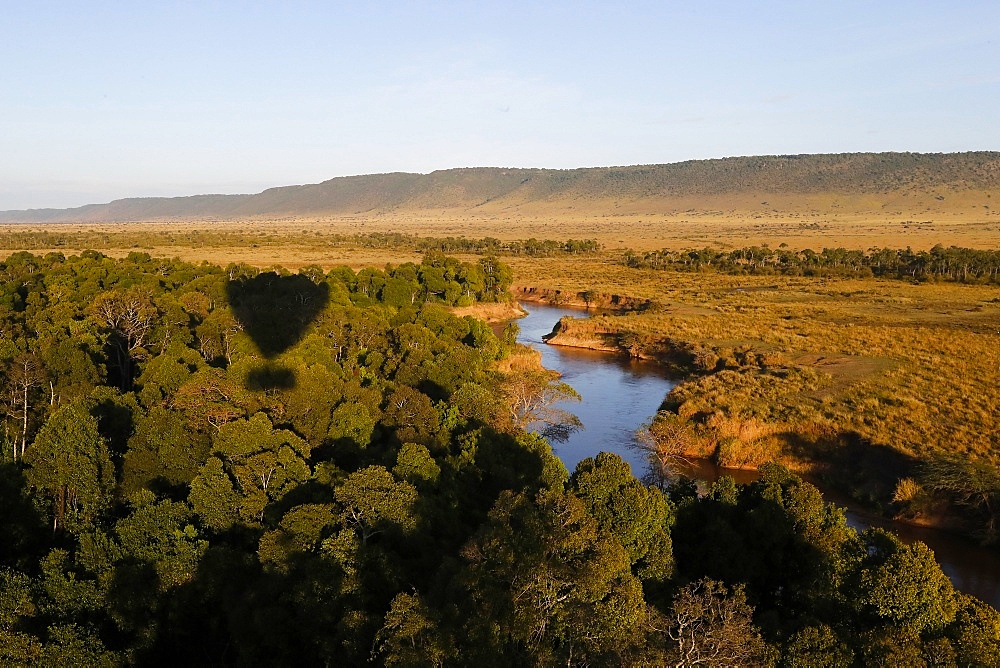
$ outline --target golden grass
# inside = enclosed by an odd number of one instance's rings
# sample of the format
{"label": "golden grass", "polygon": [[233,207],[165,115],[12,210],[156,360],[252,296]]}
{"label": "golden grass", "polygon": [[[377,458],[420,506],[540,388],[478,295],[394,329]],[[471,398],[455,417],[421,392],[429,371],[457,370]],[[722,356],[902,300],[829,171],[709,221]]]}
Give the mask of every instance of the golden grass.
{"label": "golden grass", "polygon": [[650,312],[595,319],[591,325],[605,332],[630,332],[649,341],[670,339],[730,355],[751,352],[771,367],[783,365],[798,372],[780,380],[767,374],[742,372],[705,378],[692,385],[689,401],[736,417],[755,417],[804,430],[825,430],[834,423],[894,449],[919,455],[939,449],[1000,456],[1000,288],[951,284],[913,285],[899,281],[677,273],[626,268],[619,261],[621,248],[739,247],[763,243],[801,248],[886,246],[925,249],[937,243],[977,248],[1000,247],[1000,217],[987,207],[988,194],[964,193],[941,200],[929,196],[905,202],[838,201],[835,195],[783,198],[773,195],[714,201],[679,201],[666,214],[641,202],[583,202],[562,210],[536,209],[508,214],[487,208],[473,216],[446,211],[394,216],[85,225],[0,225],[0,257],[23,248],[12,242],[27,233],[61,235],[57,246],[29,250],[74,253],[90,247],[117,257],[133,251],[223,265],[234,262],[294,269],[308,265],[365,267],[420,260],[420,253],[404,248],[370,249],[334,242],[332,235],[397,232],[415,235],[553,239],[594,238],[607,248],[597,255],[548,258],[509,257],[516,284],[571,292],[594,291],[652,300],[661,307]]}
{"label": "golden grass", "polygon": [[[991,192],[965,191],[953,193],[894,193],[876,197],[832,193],[788,195],[771,193],[683,197],[660,196],[649,199],[588,199],[541,201],[506,208],[490,203],[471,208],[344,216],[259,219],[145,222],[104,224],[0,224],[0,255],[21,249],[9,237],[22,232],[57,232],[66,236],[66,244],[54,250],[78,251],[88,248],[104,250],[131,248],[187,260],[242,261],[266,265],[273,262],[327,265],[344,261],[362,263],[369,257],[328,253],[328,236],[396,232],[423,236],[516,239],[595,239],[610,251],[697,248],[733,248],[765,244],[775,247],[783,243],[794,249],[834,247],[857,249],[880,247],[927,249],[938,243],[975,248],[1000,247],[1000,208],[993,210]],[[244,240],[234,247],[232,240],[210,244],[185,244],[183,237],[197,232],[235,236]],[[285,254],[265,252],[264,246],[292,244]],[[256,249],[244,238],[258,236]]]}
{"label": "golden grass", "polygon": [[[624,290],[659,301],[662,307],[645,313],[601,316],[573,325],[574,336],[586,338],[588,331],[629,333],[645,340],[651,349],[664,339],[713,350],[719,358],[732,358],[728,371],[691,380],[680,391],[682,413],[763,419],[794,430],[814,424],[855,432],[874,443],[920,457],[943,450],[1000,458],[1000,287],[945,284],[916,285],[900,281],[744,276],[621,270],[598,264],[557,264],[531,260],[530,273],[539,284],[564,289]],[[524,262],[516,262],[520,274],[525,272]]]}
{"label": "golden grass", "polygon": [[490,323],[501,323],[522,317],[527,313],[516,303],[500,303],[480,302],[466,307],[452,307],[451,312],[458,317],[471,316]]}

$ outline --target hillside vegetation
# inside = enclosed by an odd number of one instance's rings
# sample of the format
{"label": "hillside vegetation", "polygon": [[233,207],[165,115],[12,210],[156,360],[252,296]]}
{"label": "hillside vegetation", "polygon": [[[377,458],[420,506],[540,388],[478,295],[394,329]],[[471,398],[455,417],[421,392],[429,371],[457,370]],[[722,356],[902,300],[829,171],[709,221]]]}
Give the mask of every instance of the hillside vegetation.
{"label": "hillside vegetation", "polygon": [[128,199],[64,210],[48,209],[0,213],[0,222],[104,222],[341,216],[380,216],[431,212],[456,215],[546,215],[589,216],[635,214],[662,215],[707,215],[730,212],[767,214],[782,211],[813,215],[862,213],[907,215],[919,213],[990,217],[992,194],[1000,194],[1000,152],[977,152],[952,154],[877,153],[741,157],[683,162],[674,164],[561,170],[488,168],[452,169],[425,174],[396,173],[334,178],[318,184],[272,188],[257,194]]}

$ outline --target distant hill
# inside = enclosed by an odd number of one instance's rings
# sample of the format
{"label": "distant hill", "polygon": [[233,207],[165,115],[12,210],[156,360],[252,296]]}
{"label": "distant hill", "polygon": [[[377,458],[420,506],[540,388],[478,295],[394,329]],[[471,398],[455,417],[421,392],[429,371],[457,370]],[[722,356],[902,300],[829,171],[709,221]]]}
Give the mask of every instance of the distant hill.
{"label": "distant hill", "polygon": [[427,174],[395,173],[335,178],[318,184],[279,187],[248,195],[204,195],[168,198],[132,198],[68,209],[40,209],[0,212],[0,222],[105,222],[347,216],[369,216],[429,212],[463,215],[543,215],[580,209],[593,216],[604,211],[675,215],[679,212],[724,209],[738,211],[799,208],[817,214],[836,209],[860,213],[894,210],[948,212],[973,208],[986,209],[994,192],[1000,208],[1000,152],[972,152],[951,154],[869,153],[743,157],[690,161],[672,164],[563,170],[547,169],[465,168],[437,171]]}

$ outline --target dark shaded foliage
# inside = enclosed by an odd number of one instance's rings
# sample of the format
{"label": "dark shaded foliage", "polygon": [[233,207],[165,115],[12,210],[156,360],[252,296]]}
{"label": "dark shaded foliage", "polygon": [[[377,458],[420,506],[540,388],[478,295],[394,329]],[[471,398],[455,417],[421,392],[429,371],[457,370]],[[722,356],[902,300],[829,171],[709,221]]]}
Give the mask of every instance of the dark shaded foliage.
{"label": "dark shaded foliage", "polygon": [[[665,491],[639,482],[615,454],[586,459],[570,477],[543,437],[521,430],[509,417],[510,386],[492,365],[511,345],[479,322],[453,317],[443,305],[504,298],[511,274],[494,256],[469,265],[430,251],[422,263],[362,271],[305,269],[296,277],[245,267],[193,266],[136,253],[124,258],[15,255],[0,266],[0,362],[43,360],[32,372],[28,401],[6,405],[0,486],[0,663],[15,665],[680,665],[697,661],[754,665],[846,665],[899,660],[995,665],[1000,652],[1000,614],[953,591],[925,546],[906,546],[884,532],[855,533],[815,489],[780,467],[768,466],[751,486],[722,481],[702,497],[690,480]],[[136,337],[92,308],[107,292],[116,308],[135,295],[148,320]],[[934,478],[943,489],[965,469],[939,467]],[[993,503],[994,480],[987,497],[949,486],[973,503]],[[64,352],[83,365],[48,363]],[[9,398],[12,377],[3,375],[0,390]]]}

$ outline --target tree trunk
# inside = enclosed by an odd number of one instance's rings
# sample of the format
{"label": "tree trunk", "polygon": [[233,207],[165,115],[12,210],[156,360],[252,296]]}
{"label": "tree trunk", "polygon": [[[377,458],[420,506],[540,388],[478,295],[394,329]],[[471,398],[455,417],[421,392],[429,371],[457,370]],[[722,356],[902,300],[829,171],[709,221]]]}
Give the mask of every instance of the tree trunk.
{"label": "tree trunk", "polygon": [[22,427],[21,456],[23,458],[26,447],[26,440],[28,421],[28,396],[29,384],[26,379],[23,385],[23,423]]}

